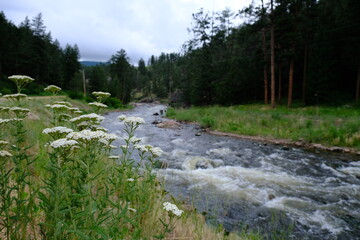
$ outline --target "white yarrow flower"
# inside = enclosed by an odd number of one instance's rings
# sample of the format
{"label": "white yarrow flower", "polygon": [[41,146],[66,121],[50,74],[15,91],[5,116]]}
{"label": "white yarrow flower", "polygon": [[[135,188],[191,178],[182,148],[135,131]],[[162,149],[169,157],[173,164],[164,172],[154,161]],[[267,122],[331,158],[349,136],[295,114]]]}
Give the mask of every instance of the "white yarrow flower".
{"label": "white yarrow flower", "polygon": [[105,104],[98,102],[92,102],[87,105],[98,107],[101,108],[105,108],[109,107]]}
{"label": "white yarrow flower", "polygon": [[44,87],[44,91],[47,91],[53,94],[57,94],[60,90],[61,92],[61,88],[55,85],[51,85],[47,86],[45,89]]}
{"label": "white yarrow flower", "polygon": [[3,124],[17,122],[24,120],[20,118],[12,118],[10,119],[0,119],[0,125]]}
{"label": "white yarrow flower", "polygon": [[58,127],[48,128],[44,129],[43,132],[45,134],[49,134],[56,133],[60,134],[69,133],[73,132],[73,130],[69,128],[61,126],[56,126]]}
{"label": "white yarrow flower", "polygon": [[81,116],[70,119],[71,122],[78,123],[85,121],[89,121],[94,122],[100,124],[100,122],[104,120],[105,119],[104,117],[94,113],[89,114],[81,115]]}
{"label": "white yarrow flower", "polygon": [[8,78],[13,81],[31,82],[35,80],[34,79],[28,76],[24,75],[11,75],[13,76],[9,76]]}
{"label": "white yarrow flower", "polygon": [[124,121],[127,117],[125,115],[121,115],[119,117],[118,115],[118,119],[121,121]]}
{"label": "white yarrow flower", "polygon": [[168,203],[170,202],[166,202],[164,203],[163,204],[163,209],[167,210],[166,211],[171,213],[179,217],[182,215],[183,211],[184,210],[179,210],[177,206],[174,204]]}
{"label": "white yarrow flower", "polygon": [[124,123],[133,124],[144,124],[145,122],[146,121],[142,118],[138,117],[128,117],[122,121],[124,121]]}
{"label": "white yarrow flower", "polygon": [[158,147],[153,147],[150,149],[148,150],[155,156],[153,157],[158,157],[162,155],[163,153],[162,149]]}
{"label": "white yarrow flower", "polygon": [[11,94],[3,95],[2,97],[10,100],[15,99],[20,100],[18,99],[25,98],[28,96],[25,94],[18,93],[16,94]]}
{"label": "white yarrow flower", "polygon": [[13,155],[9,152],[4,150],[1,150],[0,153],[0,157],[10,157]]}
{"label": "white yarrow flower", "polygon": [[[62,101],[56,101],[52,104],[66,105],[64,106],[72,107],[72,104],[70,102]],[[72,109],[71,107],[69,110]]]}
{"label": "white yarrow flower", "polygon": [[26,113],[30,112],[30,109],[17,107],[14,107],[10,108],[10,110],[11,111],[17,114],[22,113]]}
{"label": "white yarrow flower", "polygon": [[140,142],[141,140],[141,138],[138,138],[134,136],[135,137],[132,137],[129,139],[131,143],[132,142],[134,144],[136,144]]}
{"label": "white yarrow flower", "polygon": [[148,147],[147,149],[146,145],[136,144],[135,143],[134,148],[140,151],[141,152],[147,152],[148,151]]}
{"label": "white yarrow flower", "polygon": [[102,131],[95,131],[87,130],[83,130],[79,132],[72,132],[67,135],[67,138],[85,142],[88,142],[96,140],[97,141],[100,139],[104,138],[106,133],[105,133]]}
{"label": "white yarrow flower", "polygon": [[93,94],[93,95],[97,97],[99,96],[104,97],[109,97],[111,94],[107,92],[95,91],[91,93]]}
{"label": "white yarrow flower", "polygon": [[62,148],[71,148],[77,145],[78,143],[78,142],[74,140],[70,140],[65,138],[61,138],[61,139],[56,140],[50,143],[50,146],[55,149]]}
{"label": "white yarrow flower", "polygon": [[1,140],[0,141],[0,147],[2,147],[9,144],[9,142]]}
{"label": "white yarrow flower", "polygon": [[49,105],[51,104],[47,104],[47,105],[44,106],[50,108],[51,108],[55,110],[62,110],[60,111],[68,110],[66,111],[70,110],[70,107],[62,104],[55,104]]}

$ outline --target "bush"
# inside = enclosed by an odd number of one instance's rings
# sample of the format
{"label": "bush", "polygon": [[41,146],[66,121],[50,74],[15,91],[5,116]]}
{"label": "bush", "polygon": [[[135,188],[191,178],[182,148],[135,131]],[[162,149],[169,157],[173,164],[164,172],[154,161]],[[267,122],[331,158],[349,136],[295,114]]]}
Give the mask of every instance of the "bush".
{"label": "bush", "polygon": [[204,116],[206,117],[202,117],[200,120],[200,123],[202,127],[206,127],[207,128],[211,127],[215,125],[215,121],[212,117],[208,116]]}
{"label": "bush", "polygon": [[84,98],[84,97],[82,93],[78,92],[69,91],[68,93],[67,91],[68,96],[72,99],[80,99],[80,100]]}
{"label": "bush", "polygon": [[114,97],[110,97],[106,99],[105,104],[108,105],[109,108],[120,108],[124,107],[124,106],[120,100],[118,98]]}

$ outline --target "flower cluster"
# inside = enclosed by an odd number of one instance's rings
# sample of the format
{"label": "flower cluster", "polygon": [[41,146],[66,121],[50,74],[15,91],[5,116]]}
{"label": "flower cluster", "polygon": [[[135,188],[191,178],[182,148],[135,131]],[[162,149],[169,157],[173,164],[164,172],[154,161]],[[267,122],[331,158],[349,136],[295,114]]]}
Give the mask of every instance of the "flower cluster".
{"label": "flower cluster", "polygon": [[10,107],[0,107],[0,112],[9,112],[10,111]]}
{"label": "flower cluster", "polygon": [[141,138],[138,138],[134,136],[130,138],[129,141],[134,144],[136,144],[140,142],[141,140]]}
{"label": "flower cluster", "polygon": [[141,153],[144,154],[142,153],[148,152],[154,156],[152,157],[158,157],[162,155],[163,153],[163,151],[158,147],[154,147],[150,145],[147,145],[135,144],[134,147],[136,149]]}
{"label": "flower cluster", "polygon": [[9,144],[10,143],[6,141],[0,140],[0,147],[3,147]]}
{"label": "flower cluster", "polygon": [[45,107],[50,108],[56,111],[69,111],[70,109],[70,107],[62,104],[46,104]]}
{"label": "flower cluster", "polygon": [[11,109],[10,107],[10,111],[17,113],[25,113],[30,112],[30,110],[25,108],[16,107],[12,107]]}
{"label": "flower cluster", "polygon": [[23,120],[24,119],[16,118],[13,118],[9,119],[0,119],[0,125],[3,124],[9,123],[13,123],[18,122]]}
{"label": "flower cluster", "polygon": [[22,88],[29,83],[33,81],[34,81],[34,79],[28,76],[22,75],[15,75],[8,77],[8,78],[16,84],[18,93],[20,93]]}
{"label": "flower cluster", "polygon": [[184,210],[179,210],[177,206],[174,204],[168,203],[170,202],[166,202],[164,203],[163,204],[163,209],[167,210],[166,211],[171,213],[179,217],[182,215],[183,211]]}
{"label": "flower cluster", "polygon": [[149,148],[150,153],[155,157],[158,157],[162,155],[163,153],[162,149],[158,147],[151,147],[153,148]]}
{"label": "flower cluster", "polygon": [[61,139],[56,140],[50,143],[50,146],[55,149],[62,148],[70,148],[75,146],[79,143],[78,142],[74,140],[70,140],[65,138],[61,138]]}
{"label": "flower cluster", "polygon": [[[52,104],[66,105],[64,106],[72,107],[72,104],[70,102],[62,101],[56,101]],[[79,110],[77,107],[76,110]]]}
{"label": "flower cluster", "polygon": [[49,85],[48,87],[44,88],[44,91],[50,92],[51,94],[55,95],[62,90],[61,89],[61,88],[57,86],[53,85]]}
{"label": "flower cluster", "polygon": [[56,126],[58,127],[48,128],[44,129],[43,132],[45,134],[67,134],[73,132],[73,130],[69,128],[61,126]]}
{"label": "flower cluster", "polygon": [[16,100],[18,101],[23,98],[25,98],[28,96],[25,94],[18,93],[16,94],[11,94],[3,95],[3,98],[5,98],[9,100]]}
{"label": "flower cluster", "polygon": [[98,102],[92,102],[87,104],[90,106],[94,106],[100,108],[105,108],[109,107],[105,104]]}
{"label": "flower cluster", "polygon": [[94,113],[89,114],[81,115],[81,116],[70,119],[70,122],[72,122],[76,124],[86,121],[91,122],[96,124],[100,124],[104,119],[104,117]]}
{"label": "flower cluster", "polygon": [[72,132],[68,134],[66,138],[69,139],[71,139],[79,141],[86,143],[93,141],[98,141],[101,143],[105,145],[109,145],[110,143],[118,138],[117,136],[113,134],[109,134],[102,131],[95,131],[87,130],[83,130],[79,132]]}
{"label": "flower cluster", "polygon": [[16,107],[12,107],[11,109],[10,107],[10,111],[11,111],[16,114],[17,117],[21,117],[21,118],[26,116],[29,111],[30,113],[30,110],[25,108]]}
{"label": "flower cluster", "polygon": [[34,81],[34,79],[28,76],[24,75],[13,75],[9,77],[7,77],[11,80],[16,83],[17,82],[24,82],[28,83]]}
{"label": "flower cluster", "polygon": [[96,97],[99,102],[103,102],[109,97],[110,97],[111,94],[107,92],[102,92],[100,91],[96,92],[97,91],[91,93]]}
{"label": "flower cluster", "polygon": [[142,118],[138,117],[126,117],[125,115],[122,115],[118,116],[118,119],[126,124],[138,125],[146,123],[144,122],[146,121]]}
{"label": "flower cluster", "polygon": [[7,151],[3,150],[0,150],[0,157],[4,158],[6,157],[10,157],[13,155]]}

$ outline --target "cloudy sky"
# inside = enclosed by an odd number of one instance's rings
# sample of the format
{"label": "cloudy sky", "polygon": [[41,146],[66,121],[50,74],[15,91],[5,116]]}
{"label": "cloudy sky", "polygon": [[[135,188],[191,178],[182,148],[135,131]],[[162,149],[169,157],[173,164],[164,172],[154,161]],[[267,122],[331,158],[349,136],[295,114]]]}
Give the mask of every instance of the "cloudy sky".
{"label": "cloudy sky", "polygon": [[190,38],[187,28],[191,27],[192,13],[197,13],[201,7],[206,11],[220,11],[228,8],[235,12],[250,4],[253,0],[0,0],[0,11],[3,11],[7,19],[18,25],[28,16],[30,20],[41,12],[47,31],[51,31],[52,37],[58,40],[63,48],[68,43],[72,45],[77,44],[80,50],[81,60],[106,61],[114,54],[122,48],[126,51],[132,63],[136,63],[142,57],[146,62],[151,55],[157,56],[162,52],[179,52],[182,44]]}

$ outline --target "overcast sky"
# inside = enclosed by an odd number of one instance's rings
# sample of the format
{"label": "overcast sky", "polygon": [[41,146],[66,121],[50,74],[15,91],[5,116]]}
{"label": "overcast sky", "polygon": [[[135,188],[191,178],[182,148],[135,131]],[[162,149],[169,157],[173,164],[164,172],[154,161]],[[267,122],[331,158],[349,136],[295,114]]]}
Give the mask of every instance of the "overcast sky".
{"label": "overcast sky", "polygon": [[183,43],[190,38],[187,28],[191,27],[192,13],[197,13],[201,7],[206,11],[220,11],[228,8],[235,12],[250,4],[253,0],[0,0],[0,10],[4,12],[7,19],[18,25],[28,16],[30,20],[41,12],[47,31],[51,31],[53,39],[57,39],[63,48],[67,43],[72,45],[77,44],[80,50],[81,60],[106,61],[114,54],[121,49],[125,50],[132,63],[136,63],[142,57],[146,62],[151,55],[159,56],[161,52],[179,52]]}

